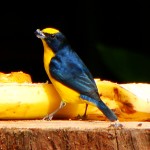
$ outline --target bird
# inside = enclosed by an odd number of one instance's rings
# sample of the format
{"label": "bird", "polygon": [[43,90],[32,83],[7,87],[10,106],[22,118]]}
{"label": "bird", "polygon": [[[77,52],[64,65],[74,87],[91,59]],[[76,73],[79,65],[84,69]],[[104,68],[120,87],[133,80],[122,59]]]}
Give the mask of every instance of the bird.
{"label": "bird", "polygon": [[102,101],[99,95],[97,87],[93,77],[91,73],[83,61],[75,51],[69,43],[66,37],[62,32],[57,29],[52,27],[48,27],[48,28],[41,29],[43,30],[38,29],[34,32],[36,36],[42,40],[44,51],[44,67],[47,74],[54,87],[60,96],[61,97],[61,101],[59,107],[53,112],[44,117],[45,120],[51,120],[56,113],[61,109],[68,103],[77,104],[85,103],[87,109],[87,105],[92,105],[98,108],[111,122],[115,122],[119,120],[118,119],[114,112]]}

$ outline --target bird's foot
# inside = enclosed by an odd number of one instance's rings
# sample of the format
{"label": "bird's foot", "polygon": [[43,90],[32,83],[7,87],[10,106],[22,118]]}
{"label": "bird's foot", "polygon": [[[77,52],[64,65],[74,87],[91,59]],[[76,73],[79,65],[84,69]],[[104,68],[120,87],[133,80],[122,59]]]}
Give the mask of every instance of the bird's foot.
{"label": "bird's foot", "polygon": [[66,105],[66,103],[62,101],[61,100],[60,106],[54,111],[50,114],[46,115],[43,119],[44,120],[49,120],[47,121],[52,120],[53,116],[62,108]]}
{"label": "bird's foot", "polygon": [[82,120],[87,120],[87,115],[80,115],[78,114],[75,118],[75,119]]}
{"label": "bird's foot", "polygon": [[119,121],[119,120],[116,121],[110,124],[109,128],[114,127],[112,128],[118,129],[122,129],[124,127]]}
{"label": "bird's foot", "polygon": [[46,115],[42,120],[47,120],[48,121],[52,120],[53,116],[54,115],[48,114],[50,115]]}

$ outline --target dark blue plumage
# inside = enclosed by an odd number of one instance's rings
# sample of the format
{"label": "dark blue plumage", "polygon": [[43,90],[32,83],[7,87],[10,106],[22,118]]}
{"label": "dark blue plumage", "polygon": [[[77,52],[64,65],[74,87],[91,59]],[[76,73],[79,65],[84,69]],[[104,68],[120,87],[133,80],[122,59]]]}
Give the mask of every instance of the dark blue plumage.
{"label": "dark blue plumage", "polygon": [[88,69],[83,62],[76,53],[77,52],[74,52],[68,44],[62,46],[60,50],[55,53],[55,57],[53,57],[50,63],[50,73],[53,78],[67,86],[80,93],[80,97],[86,101],[93,103],[96,106],[112,121],[118,120],[115,114],[110,110],[100,98],[99,96],[97,87],[93,78],[91,74]]}

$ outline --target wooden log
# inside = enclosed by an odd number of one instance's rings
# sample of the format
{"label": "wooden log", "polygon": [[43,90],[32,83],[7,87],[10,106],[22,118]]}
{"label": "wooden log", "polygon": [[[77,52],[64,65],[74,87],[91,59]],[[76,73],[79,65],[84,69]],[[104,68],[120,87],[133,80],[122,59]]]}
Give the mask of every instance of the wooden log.
{"label": "wooden log", "polygon": [[109,127],[111,122],[93,121],[76,121],[70,120],[72,121],[58,120],[47,121],[41,120],[25,120],[21,121],[0,121],[0,150],[59,150],[71,150],[86,149],[91,150],[89,149],[98,150],[150,150],[150,122],[122,122],[123,128],[115,129],[117,128]]}

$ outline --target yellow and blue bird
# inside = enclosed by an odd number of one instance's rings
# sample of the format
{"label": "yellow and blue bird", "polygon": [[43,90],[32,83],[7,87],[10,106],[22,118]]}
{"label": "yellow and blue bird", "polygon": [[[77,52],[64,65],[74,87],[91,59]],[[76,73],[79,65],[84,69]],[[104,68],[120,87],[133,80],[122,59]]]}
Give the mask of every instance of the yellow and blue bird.
{"label": "yellow and blue bird", "polygon": [[88,104],[93,105],[99,109],[110,121],[117,121],[117,117],[114,113],[100,98],[99,93],[98,95],[98,90],[93,77],[89,70],[84,63],[77,54],[72,48],[69,44],[66,38],[63,33],[62,34],[59,30],[52,28],[46,28],[42,30],[37,29],[35,32],[36,36],[41,39],[43,44],[44,50],[44,64],[45,70],[50,80],[59,94],[62,100],[58,109],[57,109],[52,113],[47,115],[44,119],[51,120],[55,113],[66,105],[66,103],[73,103],[77,104],[84,103]]}

